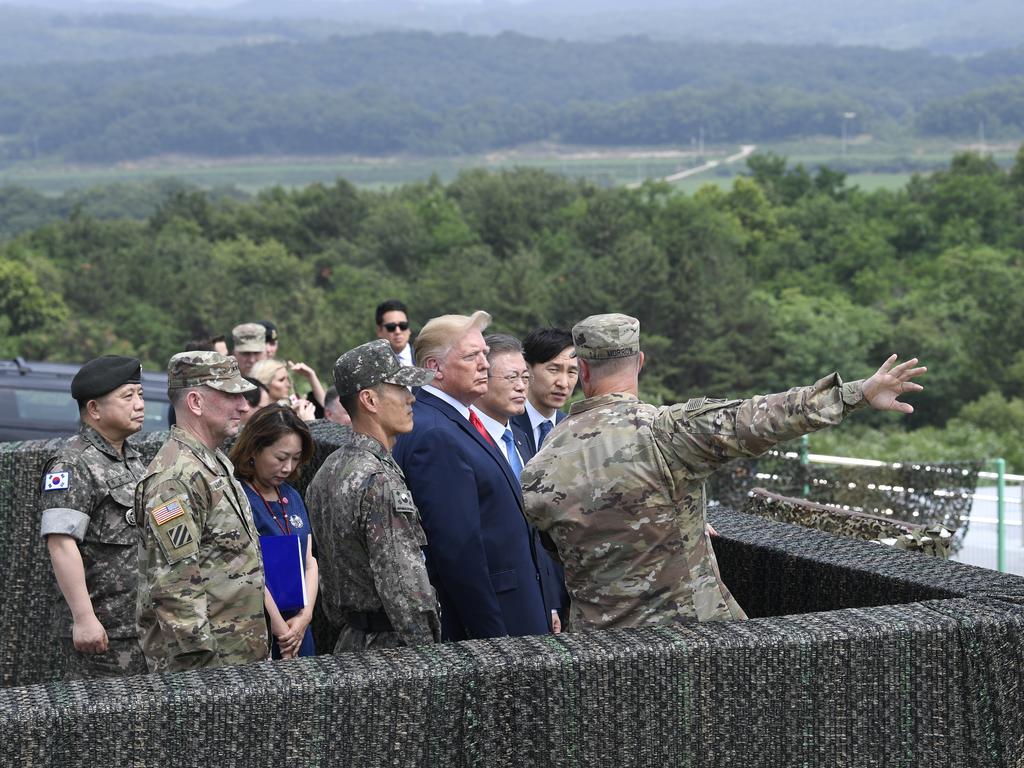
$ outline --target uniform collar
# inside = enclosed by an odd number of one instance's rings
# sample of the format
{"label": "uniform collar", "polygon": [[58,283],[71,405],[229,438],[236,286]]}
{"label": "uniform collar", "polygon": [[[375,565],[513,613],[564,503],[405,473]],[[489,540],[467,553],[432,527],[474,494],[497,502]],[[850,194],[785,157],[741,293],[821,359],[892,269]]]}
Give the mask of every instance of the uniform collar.
{"label": "uniform collar", "polygon": [[195,454],[198,459],[212,471],[220,473],[224,471],[226,465],[230,466],[229,460],[222,453],[219,449],[212,451],[196,437],[179,426],[175,425],[171,427],[170,438],[176,440]]}
{"label": "uniform collar", "polygon": [[401,471],[399,466],[388,449],[384,446],[374,437],[361,433],[353,431],[353,444],[360,449],[369,452],[383,462],[388,464]]}
{"label": "uniform collar", "polygon": [[589,398],[572,404],[570,408],[570,416],[600,407],[616,403],[629,402],[639,402],[639,398],[631,393],[615,392]]}
{"label": "uniform collar", "polygon": [[81,423],[79,433],[85,440],[106,455],[119,460],[138,457],[140,455],[137,449],[129,443],[127,439],[123,442],[123,454],[115,449],[99,432],[87,424]]}

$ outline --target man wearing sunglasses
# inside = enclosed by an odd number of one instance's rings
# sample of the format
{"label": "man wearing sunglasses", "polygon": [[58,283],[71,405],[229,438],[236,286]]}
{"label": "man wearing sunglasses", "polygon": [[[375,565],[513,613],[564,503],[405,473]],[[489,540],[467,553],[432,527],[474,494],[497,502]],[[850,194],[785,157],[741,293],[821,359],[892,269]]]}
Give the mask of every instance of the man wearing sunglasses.
{"label": "man wearing sunglasses", "polygon": [[414,365],[413,346],[409,343],[411,334],[406,305],[397,299],[391,299],[380,303],[376,309],[376,327],[377,337],[388,341],[395,355],[403,365],[410,366]]}

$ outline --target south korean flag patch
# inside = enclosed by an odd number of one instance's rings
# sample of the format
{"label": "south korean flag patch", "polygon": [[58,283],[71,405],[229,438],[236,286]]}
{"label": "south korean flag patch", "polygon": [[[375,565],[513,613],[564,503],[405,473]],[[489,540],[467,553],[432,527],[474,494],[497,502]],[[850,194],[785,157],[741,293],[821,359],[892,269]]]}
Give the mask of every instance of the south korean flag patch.
{"label": "south korean flag patch", "polygon": [[61,472],[53,472],[45,474],[43,491],[64,490],[68,489],[70,484],[70,471],[63,471]]}

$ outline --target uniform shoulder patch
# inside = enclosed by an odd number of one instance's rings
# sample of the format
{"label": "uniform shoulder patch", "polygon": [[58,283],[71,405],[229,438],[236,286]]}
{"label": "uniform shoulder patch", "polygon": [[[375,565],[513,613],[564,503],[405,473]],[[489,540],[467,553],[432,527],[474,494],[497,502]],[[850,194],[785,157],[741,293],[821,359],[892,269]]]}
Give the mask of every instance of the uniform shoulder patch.
{"label": "uniform shoulder patch", "polygon": [[176,497],[158,506],[151,510],[150,515],[153,521],[157,526],[161,526],[172,520],[185,514],[184,501],[181,497]]}
{"label": "uniform shoulder patch", "polygon": [[416,508],[411,492],[407,489],[394,488],[392,491],[392,499],[396,512],[407,514],[415,512]]}
{"label": "uniform shoulder patch", "polygon": [[168,539],[173,548],[178,549],[185,546],[194,540],[186,524],[180,523],[168,532]]}
{"label": "uniform shoulder patch", "polygon": [[47,473],[44,478],[43,491],[64,490],[69,489],[70,485],[70,471],[65,470],[63,471]]}

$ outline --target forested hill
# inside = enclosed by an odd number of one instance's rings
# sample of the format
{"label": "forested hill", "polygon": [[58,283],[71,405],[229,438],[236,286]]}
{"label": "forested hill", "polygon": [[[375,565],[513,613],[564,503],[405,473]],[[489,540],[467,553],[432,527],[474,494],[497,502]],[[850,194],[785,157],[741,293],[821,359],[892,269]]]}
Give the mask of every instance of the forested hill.
{"label": "forested hill", "polygon": [[[866,193],[848,186],[840,172],[789,167],[777,156],[753,155],[749,177],[737,179],[729,190],[708,186],[690,197],[658,182],[636,189],[604,189],[534,170],[465,173],[448,186],[435,181],[386,191],[358,190],[344,181],[292,191],[270,189],[252,200],[217,199],[204,192],[166,189],[162,204],[143,220],[101,220],[76,209],[68,217],[0,242],[0,355],[80,360],[103,353],[135,354],[157,369],[189,339],[256,318],[273,318],[282,330],[282,355],[312,363],[324,378],[339,353],[373,336],[373,306],[394,295],[407,301],[415,329],[433,315],[484,308],[495,316],[495,329],[520,335],[541,324],[569,325],[594,312],[623,311],[640,317],[649,360],[641,383],[645,397],[676,402],[698,394],[731,396],[808,384],[836,369],[848,380],[868,374],[891,353],[918,354],[929,368],[926,391],[912,397],[916,412],[908,418],[866,414],[855,419],[862,427],[884,424],[892,429],[868,435],[854,456],[933,457],[1005,455],[1019,471],[1024,465],[1024,216],[1024,148],[1010,172],[977,155],[958,155],[948,169],[912,181],[904,190]],[[22,196],[17,202],[24,220],[45,199]],[[901,438],[901,427],[919,428]],[[843,440],[860,433],[843,429]]]}
{"label": "forested hill", "polygon": [[280,43],[124,62],[0,68],[0,163],[37,158],[105,162],[174,153],[221,157],[258,154],[391,153],[445,154],[473,152],[545,140],[594,145],[687,144],[702,130],[708,142],[766,141],[836,133],[843,112],[857,113],[856,131],[877,132],[892,129],[950,135],[973,134],[982,120],[990,137],[1017,137],[1024,128],[1024,47],[962,61],[921,51],[724,44],[681,44],[629,38],[606,43],[547,41],[506,33],[493,38],[421,33],[388,33],[302,44]]}

